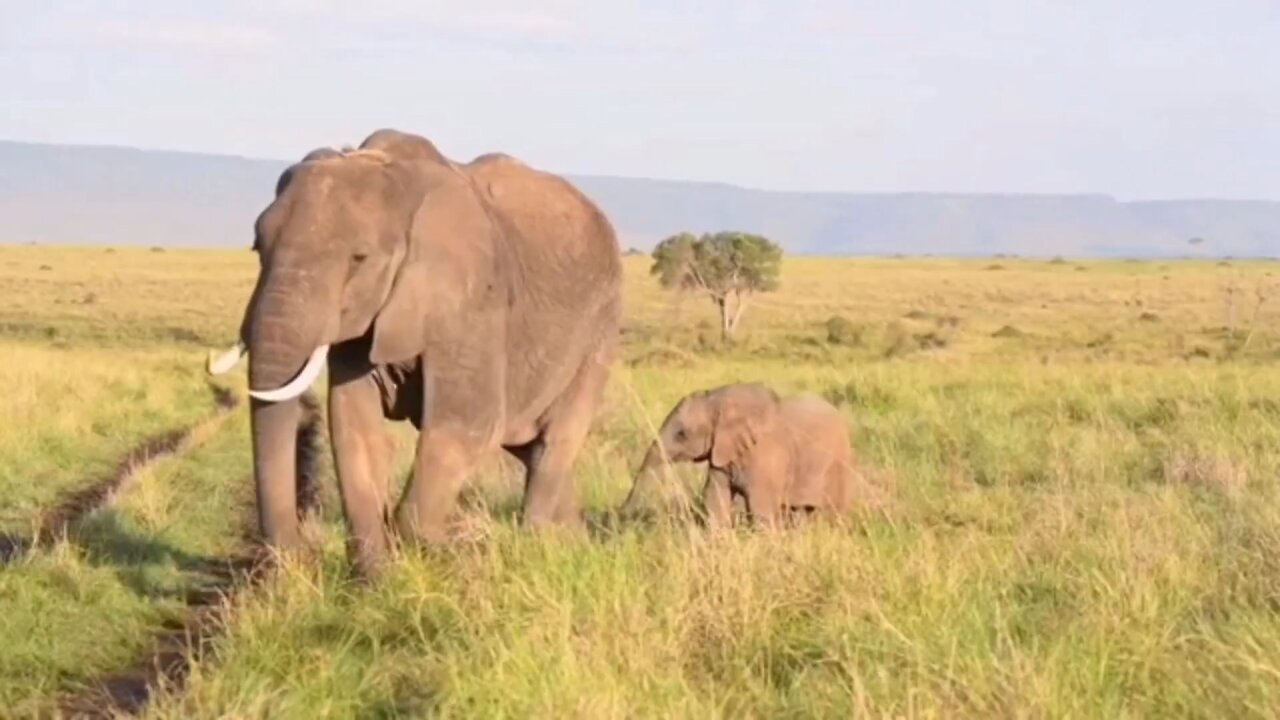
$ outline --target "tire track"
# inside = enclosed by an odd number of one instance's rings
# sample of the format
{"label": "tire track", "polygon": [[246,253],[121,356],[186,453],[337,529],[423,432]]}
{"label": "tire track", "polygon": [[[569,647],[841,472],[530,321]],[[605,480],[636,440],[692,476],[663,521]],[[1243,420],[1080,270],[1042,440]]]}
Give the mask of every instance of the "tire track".
{"label": "tire track", "polygon": [[143,710],[156,691],[162,687],[182,687],[193,664],[210,656],[215,642],[229,618],[232,601],[237,594],[259,585],[271,574],[271,557],[265,550],[227,558],[211,564],[203,570],[213,581],[212,585],[189,594],[185,601],[187,609],[183,615],[165,624],[143,660],[130,667],[101,676],[87,683],[83,690],[69,694],[58,704],[60,715],[73,718],[117,718],[123,715],[133,715]]}
{"label": "tire track", "polygon": [[[241,593],[259,586],[271,575],[276,555],[258,543],[253,531],[253,519],[246,519],[241,526],[242,552],[204,563],[192,570],[200,572],[212,582],[184,597],[185,612],[163,626],[154,639],[150,650],[134,665],[96,677],[83,685],[83,689],[66,695],[57,707],[64,716],[78,718],[113,718],[140,713],[159,688],[181,689],[193,664],[212,656],[215,643],[230,619],[234,601]],[[297,497],[300,517],[314,512],[319,506],[318,478],[323,440],[322,418],[315,397],[308,393],[302,396],[303,416],[297,431]],[[241,482],[251,487],[254,478],[250,475]]]}
{"label": "tire track", "polygon": [[184,428],[171,429],[148,438],[128,451],[111,472],[81,489],[68,493],[50,509],[40,514],[34,535],[29,538],[16,535],[0,534],[0,565],[9,564],[35,548],[48,546],[67,534],[72,527],[95,510],[105,504],[139,472],[158,460],[172,455],[189,442],[197,431],[223,419],[240,404],[239,398],[228,389],[210,384],[209,388],[214,397],[216,409],[213,415]]}

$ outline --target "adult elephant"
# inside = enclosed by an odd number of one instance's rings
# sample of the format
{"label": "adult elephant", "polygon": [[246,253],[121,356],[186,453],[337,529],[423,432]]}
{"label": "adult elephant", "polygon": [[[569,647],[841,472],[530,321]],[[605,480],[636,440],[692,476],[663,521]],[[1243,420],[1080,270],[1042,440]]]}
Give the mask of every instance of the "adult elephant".
{"label": "adult elephant", "polygon": [[245,313],[238,345],[209,363],[210,373],[225,372],[248,353],[254,464],[261,532],[269,544],[288,548],[300,539],[294,484],[294,432],[299,419],[298,397],[317,379],[327,360],[329,371],[329,429],[352,554],[360,571],[375,572],[388,552],[389,447],[382,431],[383,418],[412,421],[419,431],[415,469],[393,517],[400,534],[426,541],[438,540],[469,471],[481,456],[501,446],[519,458],[527,469],[521,521],[528,526],[580,522],[571,468],[591,425],[616,347],[621,306],[620,248],[610,222],[594,204],[567,181],[503,155],[485,155],[468,164],[453,164],[423,137],[390,129],[374,132],[354,151],[316,150],[281,175],[274,199],[257,219],[254,244],[261,270]]}

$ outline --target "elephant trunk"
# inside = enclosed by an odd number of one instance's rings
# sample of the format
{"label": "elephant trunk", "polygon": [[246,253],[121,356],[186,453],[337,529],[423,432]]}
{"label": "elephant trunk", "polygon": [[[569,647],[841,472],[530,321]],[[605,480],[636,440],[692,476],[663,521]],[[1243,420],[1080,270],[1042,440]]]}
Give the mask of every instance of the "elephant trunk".
{"label": "elephant trunk", "polygon": [[264,540],[272,546],[283,548],[295,545],[299,538],[297,496],[297,433],[301,416],[300,402],[297,398],[280,402],[272,402],[251,398],[251,418],[253,453],[259,527]]}
{"label": "elephant trunk", "polygon": [[322,369],[327,345],[322,341],[328,321],[327,304],[306,302],[293,288],[269,283],[258,288],[247,319],[252,437],[259,526],[264,539],[271,545],[282,548],[293,546],[299,540],[298,493],[298,436],[302,410],[300,398]]}
{"label": "elephant trunk", "polygon": [[652,486],[664,460],[664,456],[659,441],[655,440],[650,445],[640,466],[633,477],[633,485],[620,510],[625,513],[633,512],[639,508],[652,493]]}
{"label": "elephant trunk", "polygon": [[249,355],[249,388],[254,391],[264,391],[281,387],[296,377],[317,348],[325,344],[324,331],[329,321],[329,303],[310,302],[310,298],[300,298],[292,284],[276,283],[265,285],[251,306],[246,336]]}

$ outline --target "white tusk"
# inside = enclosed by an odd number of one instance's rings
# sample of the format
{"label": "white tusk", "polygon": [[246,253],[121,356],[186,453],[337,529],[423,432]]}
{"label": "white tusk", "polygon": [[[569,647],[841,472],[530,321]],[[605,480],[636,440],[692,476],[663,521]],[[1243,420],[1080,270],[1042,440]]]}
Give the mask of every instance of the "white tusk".
{"label": "white tusk", "polygon": [[268,402],[279,402],[292,399],[300,395],[311,386],[323,370],[329,345],[325,344],[318,347],[312,354],[298,375],[286,385],[275,389],[258,391],[250,390],[249,395],[256,399]]}
{"label": "white tusk", "polygon": [[213,351],[209,351],[206,368],[209,375],[221,375],[233,369],[239,362],[247,350],[243,340],[239,340],[228,350],[216,355]]}

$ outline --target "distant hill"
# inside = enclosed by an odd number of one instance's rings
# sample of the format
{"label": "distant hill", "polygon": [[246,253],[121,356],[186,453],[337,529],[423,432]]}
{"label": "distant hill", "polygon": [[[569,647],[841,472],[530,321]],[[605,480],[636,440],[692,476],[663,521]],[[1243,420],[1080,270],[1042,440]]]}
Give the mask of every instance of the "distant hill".
{"label": "distant hill", "polygon": [[[1280,201],[1186,200],[1122,203],[1106,195],[888,194],[807,193],[754,190],[724,184],[572,175],[568,176],[601,205],[617,227],[624,247],[651,248],[654,242],[674,232],[737,229],[766,234],[793,253],[831,255],[981,255],[1000,254],[1145,257],[1200,254],[1280,257]],[[32,144],[0,141],[0,242],[248,247],[253,219],[267,202],[286,161],[110,147]],[[1187,242],[1195,236],[1205,241],[1193,248]]]}

